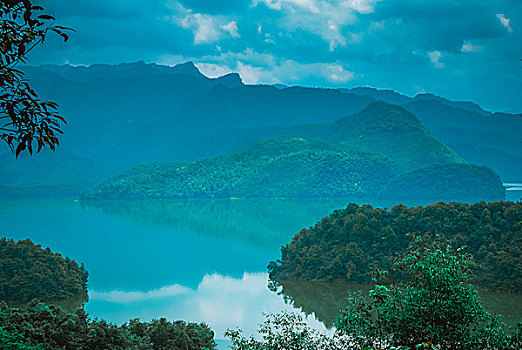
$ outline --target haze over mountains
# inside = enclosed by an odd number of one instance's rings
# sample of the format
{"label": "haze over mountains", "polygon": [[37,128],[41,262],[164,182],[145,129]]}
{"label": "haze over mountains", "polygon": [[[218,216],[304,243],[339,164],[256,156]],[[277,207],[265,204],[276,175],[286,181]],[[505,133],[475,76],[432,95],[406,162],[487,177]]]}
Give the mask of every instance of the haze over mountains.
{"label": "haze over mountains", "polygon": [[[244,85],[238,74],[231,74],[215,79],[207,78],[190,62],[172,67],[137,62],[117,65],[95,65],[88,67],[54,66],[24,67],[27,76],[41,96],[59,103],[61,114],[69,121],[57,152],[40,154],[29,161],[23,158],[15,161],[6,148],[1,153],[0,177],[4,185],[23,188],[41,186],[68,188],[77,193],[87,190],[108,177],[121,171],[146,162],[199,160],[225,153],[248,150],[256,141],[270,137],[295,136],[318,138],[328,142],[348,142],[353,151],[361,146],[352,135],[361,131],[346,121],[344,129],[338,127],[343,119],[356,114],[377,100],[400,105],[414,114],[423,126],[441,142],[432,137],[429,142],[435,145],[444,144],[456,152],[458,156],[451,151],[448,156],[474,164],[491,166],[505,182],[518,180],[517,175],[522,174],[522,145],[518,131],[522,129],[522,117],[518,115],[493,114],[470,102],[455,102],[424,93],[413,98],[392,91],[367,88],[345,89],[324,89],[295,87]],[[400,153],[400,148],[393,150],[377,139],[366,139],[367,147],[374,147],[379,154]],[[393,132],[393,120],[390,125],[384,129]]]}

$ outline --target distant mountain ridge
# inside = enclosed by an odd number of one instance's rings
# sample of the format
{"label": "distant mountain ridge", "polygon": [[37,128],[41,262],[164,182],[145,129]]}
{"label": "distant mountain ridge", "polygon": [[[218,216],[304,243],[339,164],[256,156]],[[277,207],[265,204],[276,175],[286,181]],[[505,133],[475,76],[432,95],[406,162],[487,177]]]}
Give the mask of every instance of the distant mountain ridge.
{"label": "distant mountain ridge", "polygon": [[[359,112],[376,100],[402,105],[416,116],[429,131],[469,162],[493,167],[507,181],[520,181],[517,176],[522,173],[522,143],[511,142],[521,138],[515,132],[522,129],[522,117],[502,114],[484,115],[466,109],[477,109],[467,103],[453,102],[429,95],[413,98],[392,91],[369,88],[341,89],[328,89],[276,86],[244,85],[236,72],[214,79],[205,77],[191,61],[174,67],[137,62],[114,65],[99,64],[87,67],[59,66],[24,67],[28,78],[42,97],[59,103],[61,114],[69,121],[56,154],[37,169],[28,163],[15,161],[6,148],[0,151],[0,179],[3,185],[16,187],[48,185],[46,178],[56,184],[87,189],[99,180],[142,163],[158,161],[190,161],[215,156],[222,153],[246,150],[256,141],[266,137],[284,135],[284,129],[311,124],[331,123],[342,118]],[[73,167],[78,168],[95,166],[96,172],[78,172],[77,176],[67,175]],[[511,141],[498,142],[498,137]],[[15,173],[25,174],[20,179]],[[478,154],[471,150],[479,148]]]}
{"label": "distant mountain ridge", "polygon": [[[413,115],[400,107],[380,102],[374,102],[357,114],[339,120],[331,124],[308,125],[274,130],[286,136],[256,142],[246,151],[226,154],[213,158],[186,163],[152,163],[139,166],[107,180],[85,195],[83,199],[144,199],[262,197],[266,198],[325,197],[376,197],[382,194],[406,197],[460,200],[472,198],[504,199],[504,190],[500,178],[490,169],[468,164],[427,132]],[[424,197],[425,185],[431,188],[430,197]],[[412,186],[404,186],[404,177]],[[444,176],[439,176],[437,169],[442,169]],[[416,187],[412,177],[419,183]]]}

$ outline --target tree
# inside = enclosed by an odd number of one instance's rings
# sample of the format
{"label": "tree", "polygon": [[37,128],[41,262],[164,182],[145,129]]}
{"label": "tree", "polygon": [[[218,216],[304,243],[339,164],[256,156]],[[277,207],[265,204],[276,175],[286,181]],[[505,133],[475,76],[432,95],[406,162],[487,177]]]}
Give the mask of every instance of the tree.
{"label": "tree", "polygon": [[25,78],[24,73],[16,68],[19,63],[26,63],[28,53],[44,41],[49,32],[53,32],[61,36],[66,42],[69,36],[64,32],[72,29],[55,24],[55,18],[48,14],[43,13],[44,8],[32,4],[32,0],[1,0],[0,5],[0,14],[1,18],[0,31],[0,139],[5,142],[17,157],[23,150],[28,150],[31,155],[33,154],[33,141],[37,147],[36,152],[40,151],[43,147],[48,147],[54,151],[59,142],[57,135],[62,133],[61,126],[67,122],[57,113],[57,103],[41,100]]}
{"label": "tree", "polygon": [[344,350],[352,349],[348,340],[341,337],[336,334],[332,336],[328,336],[310,328],[300,315],[284,312],[283,313],[274,315],[265,315],[266,319],[264,323],[260,325],[259,332],[262,336],[262,340],[258,340],[253,337],[248,338],[243,336],[241,330],[228,330],[225,334],[232,342],[231,349],[236,350]]}
{"label": "tree", "polygon": [[479,302],[476,291],[470,283],[476,265],[472,257],[461,249],[453,250],[449,244],[437,238],[433,240],[426,236],[417,238],[407,249],[404,255],[394,261],[395,268],[409,275],[409,281],[404,284],[377,285],[375,289],[370,291],[368,300],[351,299],[349,305],[336,322],[336,326],[342,334],[352,337],[360,346],[385,349],[404,346],[411,348],[424,344],[429,348],[437,346],[443,349],[516,349],[520,341],[520,328],[511,336],[504,332],[498,319],[487,313]]}

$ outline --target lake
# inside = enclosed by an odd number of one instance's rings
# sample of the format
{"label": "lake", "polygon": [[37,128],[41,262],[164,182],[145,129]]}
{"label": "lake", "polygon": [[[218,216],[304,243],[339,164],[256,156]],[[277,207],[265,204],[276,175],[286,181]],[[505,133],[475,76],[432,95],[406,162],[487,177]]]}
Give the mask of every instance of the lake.
{"label": "lake", "polygon": [[[89,301],[85,308],[94,317],[118,323],[137,317],[146,320],[163,317],[208,323],[215,331],[217,339],[222,339],[226,329],[240,327],[248,334],[253,334],[263,319],[262,313],[275,313],[285,310],[302,311],[313,328],[324,329],[328,327],[343,304],[342,299],[361,286],[345,284],[322,284],[291,282],[283,286],[286,296],[271,292],[267,287],[266,269],[268,262],[279,258],[281,246],[289,242],[300,229],[313,225],[321,218],[351,202],[368,203],[389,208],[394,203],[378,203],[368,200],[332,199],[274,200],[240,200],[123,201],[111,201],[95,203],[82,203],[70,200],[0,201],[0,235],[18,240],[28,238],[39,244],[85,264],[89,274]],[[494,309],[512,319],[522,313],[522,297],[495,294],[486,297]]]}

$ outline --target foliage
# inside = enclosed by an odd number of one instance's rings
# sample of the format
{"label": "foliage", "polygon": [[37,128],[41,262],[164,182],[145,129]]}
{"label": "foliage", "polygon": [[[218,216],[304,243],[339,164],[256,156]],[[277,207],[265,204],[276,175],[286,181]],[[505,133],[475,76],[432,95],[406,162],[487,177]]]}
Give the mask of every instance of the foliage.
{"label": "foliage", "polygon": [[57,301],[80,296],[85,302],[87,298],[87,280],[88,274],[83,265],[79,266],[75,261],[68,258],[63,258],[60,254],[52,253],[49,248],[43,250],[40,245],[36,245],[28,239],[16,242],[2,237],[0,241],[0,300],[10,303],[25,303],[35,299],[46,301]]}
{"label": "foliage", "polygon": [[224,335],[232,340],[231,350],[278,350],[282,349],[287,350],[338,350],[351,348],[347,340],[337,336],[328,336],[308,327],[301,316],[291,313],[284,312],[276,315],[265,315],[266,319],[264,323],[260,325],[259,334],[262,335],[262,340],[258,340],[253,337],[247,338],[241,335],[241,330],[228,330]]}
{"label": "foliage", "polygon": [[515,349],[517,338],[516,332],[512,337],[504,332],[498,319],[488,314],[479,302],[476,291],[470,283],[473,276],[472,270],[476,265],[471,255],[464,253],[462,249],[453,250],[450,245],[437,238],[433,240],[428,236],[416,238],[415,242],[409,246],[404,254],[394,261],[395,268],[408,274],[409,280],[404,284],[378,285],[370,291],[368,299],[351,299],[344,313],[337,319],[336,326],[341,333],[349,336],[360,345],[383,349],[401,346],[412,348],[421,343],[435,344],[443,349]]}
{"label": "foliage", "polygon": [[[382,188],[394,178],[401,178],[402,173],[398,172],[398,166],[387,156],[358,149],[353,153],[340,144],[296,137],[288,138],[267,139],[256,143],[247,151],[227,154],[213,158],[187,163],[153,163],[139,166],[105,181],[88,194],[84,195],[82,199],[146,199],[251,197],[262,198],[307,198],[328,197],[332,198],[349,197],[376,197]],[[469,196],[500,198],[504,198],[504,189],[498,176],[491,171],[475,171],[478,167],[467,164],[455,163],[449,172],[452,179],[463,176],[461,181],[451,181],[439,180],[440,176],[437,172],[425,172],[423,180],[432,183],[443,182],[445,186],[441,193],[435,194],[431,192],[426,194],[438,198],[446,194],[450,197],[463,199]],[[402,187],[397,189],[400,195],[416,194],[425,192],[423,188],[415,187],[404,191]],[[475,187],[462,189],[463,181],[473,182]]]}
{"label": "foliage", "polygon": [[476,283],[485,287],[519,293],[522,291],[522,271],[520,267],[522,250],[522,225],[518,224],[522,215],[522,203],[502,202],[480,203],[472,204],[439,202],[435,204],[409,208],[403,205],[398,205],[389,210],[377,208],[367,205],[349,204],[345,210],[335,211],[312,228],[301,230],[281,251],[281,260],[269,264],[270,278],[274,280],[300,279],[333,281],[340,280],[367,283],[371,280],[369,274],[373,267],[380,266],[390,270],[389,259],[403,251],[407,247],[410,240],[407,233],[443,235],[455,246],[467,246],[466,251],[474,256],[483,267],[477,274]]}
{"label": "foliage", "polygon": [[[470,200],[483,199],[505,199],[505,191],[500,177],[491,169],[487,167],[468,164],[444,164],[428,166],[405,174],[399,175],[387,184],[379,193],[379,197],[383,198],[399,200],[404,199],[425,198],[437,198],[440,200],[457,198]],[[479,189],[489,189],[480,193],[469,189]]]}
{"label": "foliage", "polygon": [[24,339],[22,335],[15,331],[9,332],[0,327],[0,348],[4,350],[38,350],[43,349],[39,346],[28,346],[23,343]]}
{"label": "foliage", "polygon": [[190,350],[215,349],[216,345],[213,339],[214,333],[206,324],[186,323],[182,321],[169,322],[164,319],[142,322],[137,319],[129,321],[121,326],[91,319],[82,308],[77,309],[75,313],[68,313],[59,307],[47,305],[40,303],[32,303],[25,309],[10,308],[5,305],[0,305],[0,329],[5,339],[14,339],[17,345],[23,343],[18,349],[36,349],[40,346],[45,349],[103,350],[107,349],[128,350],[126,349],[147,350],[186,349]]}
{"label": "foliage", "polygon": [[60,123],[65,123],[64,119],[58,115],[56,102],[42,101],[24,78],[24,73],[15,68],[19,63],[25,63],[27,59],[27,54],[35,47],[44,41],[49,31],[55,32],[67,42],[68,36],[63,32],[70,29],[56,25],[54,17],[48,14],[41,14],[44,8],[32,4],[32,0],[8,0],[0,2],[0,135],[0,139],[5,142],[16,155],[27,149],[31,155],[33,151],[33,140],[37,145],[37,153],[44,147],[49,147],[52,151],[59,143],[57,135],[62,133]]}
{"label": "foliage", "polygon": [[392,171],[385,159],[372,155],[359,155],[345,152],[337,146],[323,142],[298,138],[280,138],[257,142],[249,151],[228,154],[214,158],[188,163],[155,163],[136,167],[99,185],[89,194],[85,195],[83,199],[202,198],[259,197],[263,198],[300,197],[342,197],[375,193],[391,175]]}

